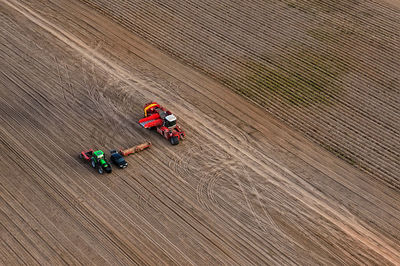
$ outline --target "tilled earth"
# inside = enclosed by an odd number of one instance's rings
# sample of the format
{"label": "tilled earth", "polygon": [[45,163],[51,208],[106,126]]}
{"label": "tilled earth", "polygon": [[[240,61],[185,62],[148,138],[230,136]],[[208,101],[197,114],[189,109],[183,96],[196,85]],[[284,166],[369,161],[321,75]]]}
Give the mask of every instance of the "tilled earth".
{"label": "tilled earth", "polygon": [[[0,0],[1,33],[0,98],[0,185],[1,259],[3,264],[220,264],[277,264],[400,264],[399,193],[314,145],[273,119],[269,115],[218,84],[188,67],[180,64],[142,40],[86,6],[74,1],[38,1]],[[188,137],[177,146],[172,146],[154,132],[143,130],[137,122],[142,116],[143,104],[151,100],[157,101],[175,113]],[[80,150],[91,148],[108,150],[137,144],[149,139],[154,144],[150,149],[126,158],[130,166],[124,170],[114,169],[113,173],[100,175],[78,158]]]}
{"label": "tilled earth", "polygon": [[349,0],[263,0],[243,1],[221,0],[146,1],[134,0],[128,1],[80,0],[185,63],[206,73],[236,92],[257,104],[277,118],[352,165],[369,172],[395,188],[400,188],[399,172],[400,148],[400,1]]}

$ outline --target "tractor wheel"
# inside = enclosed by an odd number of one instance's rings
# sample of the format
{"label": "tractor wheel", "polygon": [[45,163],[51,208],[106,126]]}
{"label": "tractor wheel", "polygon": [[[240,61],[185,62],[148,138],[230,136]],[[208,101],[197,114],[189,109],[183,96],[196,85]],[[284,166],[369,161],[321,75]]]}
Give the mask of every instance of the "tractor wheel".
{"label": "tractor wheel", "polygon": [[96,166],[96,164],[94,160],[92,158],[91,163],[92,167],[95,168]]}
{"label": "tractor wheel", "polygon": [[104,171],[102,167],[99,167],[98,170],[99,174],[103,174]]}
{"label": "tractor wheel", "polygon": [[172,145],[176,145],[179,144],[179,140],[178,136],[174,136],[170,138],[170,141]]}

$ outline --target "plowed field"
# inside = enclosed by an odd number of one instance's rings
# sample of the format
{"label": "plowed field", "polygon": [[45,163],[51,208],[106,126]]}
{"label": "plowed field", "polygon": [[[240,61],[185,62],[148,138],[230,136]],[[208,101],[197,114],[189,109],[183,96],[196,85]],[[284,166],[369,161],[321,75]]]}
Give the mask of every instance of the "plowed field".
{"label": "plowed field", "polygon": [[206,0],[164,1],[129,1],[83,0],[83,1],[160,48],[178,58],[186,64],[194,66],[265,109],[275,117],[301,132],[310,139],[353,165],[372,173],[394,187],[399,187],[400,133],[400,10],[398,1],[389,5],[382,1],[338,0],[307,1],[303,0],[257,1]]}
{"label": "plowed field", "polygon": [[[3,265],[26,264],[80,264],[113,265],[147,264],[240,265],[335,264],[400,264],[400,194],[377,177],[360,170],[288,128],[264,110],[245,100],[219,83],[233,84],[231,79],[211,79],[189,65],[183,64],[138,36],[137,32],[123,27],[95,8],[74,0],[47,0],[42,1],[0,0],[0,130],[0,260]],[[188,137],[177,146],[172,146],[154,132],[142,129],[136,121],[142,117],[142,105],[151,100],[158,101],[176,114]],[[91,148],[108,150],[137,144],[149,139],[154,144],[150,149],[127,158],[128,168],[100,175],[77,157],[81,150]],[[157,13],[149,0],[136,4],[143,9],[147,4],[149,18]],[[139,25],[139,16],[120,15],[120,20]],[[125,11],[129,8],[118,1],[109,1],[115,10]],[[179,39],[160,30],[159,34],[175,40],[178,49],[185,49]],[[168,25],[154,20],[147,30]],[[387,105],[396,107],[396,90]],[[192,10],[186,5],[174,6],[174,10]],[[238,1],[244,8],[249,8],[253,2]],[[389,21],[395,34],[397,20]],[[204,55],[200,41],[196,40],[200,54]],[[384,180],[393,181],[394,172]],[[198,14],[209,14],[199,7]],[[231,20],[241,21],[232,14]],[[229,48],[221,44],[222,52]],[[259,68],[257,62],[248,63]],[[168,18],[161,12],[159,18]],[[249,78],[241,75],[237,80]],[[203,59],[214,57],[212,53]],[[399,63],[393,58],[393,66]]]}

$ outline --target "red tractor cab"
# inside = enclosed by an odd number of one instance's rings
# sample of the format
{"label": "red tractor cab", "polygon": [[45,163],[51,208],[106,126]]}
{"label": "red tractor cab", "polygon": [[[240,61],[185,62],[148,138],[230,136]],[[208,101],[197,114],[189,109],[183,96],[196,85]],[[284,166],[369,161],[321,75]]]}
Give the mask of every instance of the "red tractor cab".
{"label": "red tractor cab", "polygon": [[177,145],[182,138],[184,140],[185,134],[176,123],[177,120],[175,116],[169,111],[155,102],[149,102],[144,107],[144,116],[146,116],[139,121],[140,125],[145,128],[152,129],[156,129],[159,134],[163,135],[166,139],[170,141],[172,145]]}

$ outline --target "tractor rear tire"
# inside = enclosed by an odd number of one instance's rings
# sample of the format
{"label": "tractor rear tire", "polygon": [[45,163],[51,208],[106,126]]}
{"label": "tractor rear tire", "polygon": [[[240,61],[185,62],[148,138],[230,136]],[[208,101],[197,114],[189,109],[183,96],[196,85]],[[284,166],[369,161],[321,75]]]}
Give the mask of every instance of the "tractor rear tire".
{"label": "tractor rear tire", "polygon": [[91,163],[92,167],[95,168],[96,166],[96,164],[94,160],[92,158]]}
{"label": "tractor rear tire", "polygon": [[170,141],[172,145],[176,145],[179,144],[179,140],[178,136],[174,136],[170,138]]}

